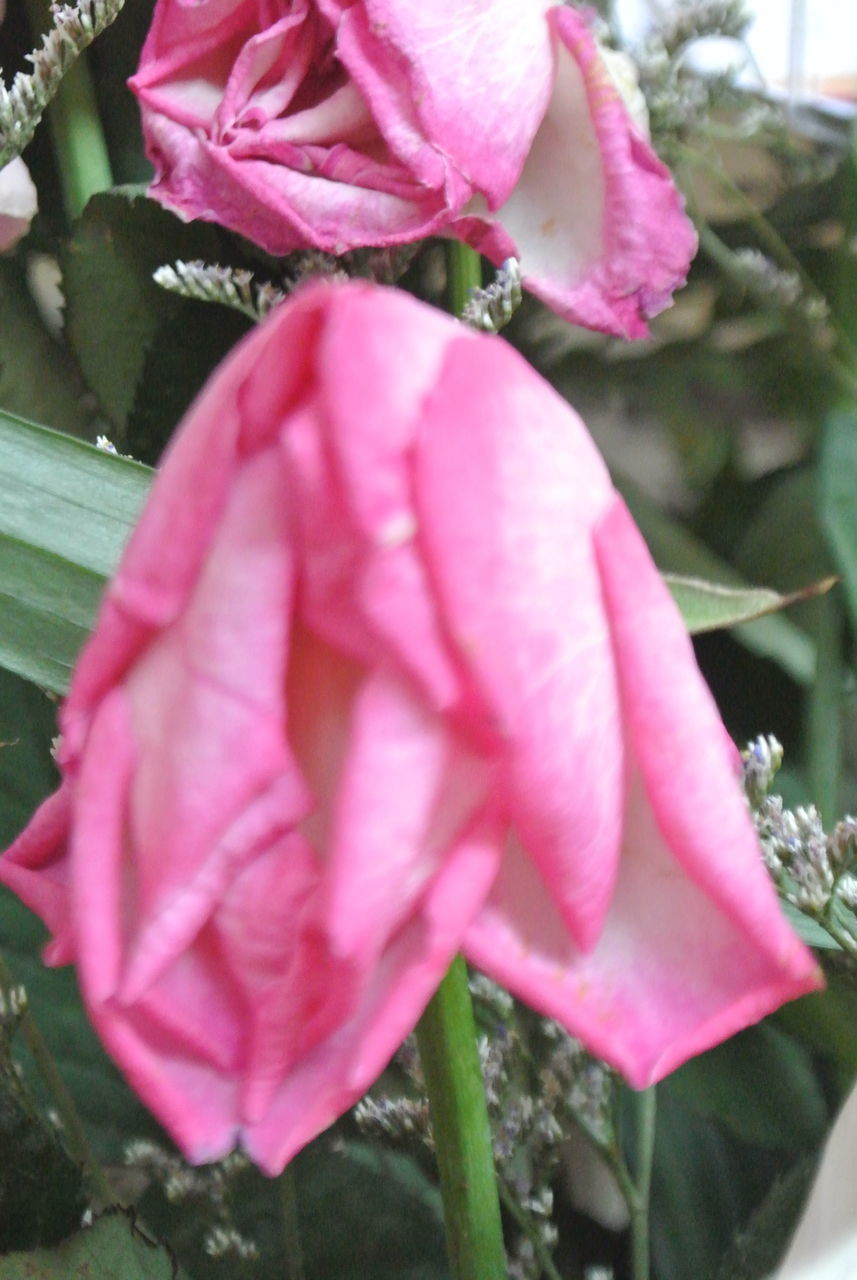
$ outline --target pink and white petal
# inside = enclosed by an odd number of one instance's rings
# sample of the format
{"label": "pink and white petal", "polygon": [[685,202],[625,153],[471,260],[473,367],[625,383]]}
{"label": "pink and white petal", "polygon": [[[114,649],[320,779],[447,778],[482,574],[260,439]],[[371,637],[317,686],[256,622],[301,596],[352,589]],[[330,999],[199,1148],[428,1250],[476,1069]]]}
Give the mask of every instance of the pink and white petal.
{"label": "pink and white petal", "polygon": [[[819,970],[797,944],[788,956],[769,945],[769,939],[730,915],[686,874],[658,829],[638,776],[631,785],[619,875],[604,929],[594,949],[584,955],[571,938],[535,865],[515,841],[507,848],[502,869],[487,903],[467,933],[463,949],[470,962],[543,1014],[555,1018],[594,1053],[620,1070],[634,1087],[642,1088],[658,1081],[688,1058],[725,1039],[789,1000],[820,986]],[[776,928],[775,902],[768,922]]]}
{"label": "pink and white petal", "polygon": [[585,429],[566,404],[507,346],[492,340],[451,344],[442,374],[424,406],[423,428],[413,463],[421,544],[449,639],[482,702],[482,719],[492,726],[502,764],[501,788],[507,816],[541,868],[567,924],[584,947],[594,944],[611,896],[621,834],[624,768],[619,702],[590,529],[612,499],[608,475]]}
{"label": "pink and white petal", "polygon": [[472,193],[463,175],[456,171],[438,140],[426,135],[418,118],[407,63],[384,37],[384,33],[375,29],[363,5],[353,5],[341,12],[336,19],[336,54],[346,69],[372,117],[377,139],[382,139],[391,156],[395,157],[420,184],[440,195],[445,209],[458,208]]}
{"label": "pink and white petal", "polygon": [[[364,24],[364,68],[385,66],[387,84],[391,81],[384,57],[395,68],[405,68],[410,101],[414,103],[420,132],[439,153],[448,157],[473,190],[482,192],[493,210],[499,206],[514,186],[549,99],[555,59],[545,15],[551,4],[546,0],[523,4],[516,0],[496,0],[488,6],[481,0],[435,0],[429,5],[416,0],[366,0],[349,15]],[[346,50],[340,52],[350,72],[366,92],[380,128],[391,144],[394,118],[384,88],[361,81],[361,66],[349,60]],[[459,212],[460,202],[451,202],[450,212]]]}
{"label": "pink and white petal", "polygon": [[[150,188],[150,194],[183,217],[216,221],[251,238],[269,252],[278,256],[300,248],[312,247],[337,254],[368,245],[404,244],[425,236],[444,226],[447,218],[444,196],[430,189],[415,188],[411,198],[374,188],[331,182],[311,165],[307,173],[265,160],[232,157],[228,149],[202,140],[191,158],[174,147],[167,153],[166,148],[176,127],[161,119],[151,122],[149,133],[169,159],[163,176]],[[367,159],[364,168],[369,175],[378,168]]]}
{"label": "pink and white petal", "polygon": [[[138,851],[141,875],[139,912],[145,919],[154,907],[148,886],[161,898],[186,883],[222,831],[276,778],[294,771],[284,740],[286,668],[295,559],[288,538],[288,513],[278,452],[272,448],[248,459],[236,474],[190,599],[181,615],[141,655],[124,683],[140,753],[129,817]],[[294,788],[297,811],[283,816],[283,822],[303,817],[302,788],[296,780]]]}
{"label": "pink and white petal", "polygon": [[146,67],[153,60],[163,58],[173,52],[186,55],[190,50],[210,50],[219,43],[232,42],[256,20],[255,5],[248,6],[244,0],[158,0],[142,53],[141,64]]}
{"label": "pink and white petal", "polygon": [[646,320],[670,304],[672,293],[684,282],[697,240],[671,177],[633,123],[582,14],[571,7],[557,6],[548,16],[559,49],[554,91],[516,187],[493,219],[478,198],[463,210],[462,219],[450,229],[497,263],[512,255],[520,259],[525,286],[565,318],[582,325],[629,338],[646,336]]}
{"label": "pink and white petal", "polygon": [[287,111],[307,69],[323,49],[324,38],[329,37],[326,25],[304,0],[277,20],[248,35],[229,69],[221,101],[216,111],[209,135],[218,141],[240,126],[258,127]]}
{"label": "pink and white petal", "polygon": [[192,864],[184,881],[178,876],[164,886],[150,886],[151,874],[146,875],[146,849],[137,849],[137,884],[149,894],[139,891],[140,905],[135,930],[128,940],[125,969],[119,996],[124,1003],[133,1003],[156,980],[184,949],[191,946],[199,931],[231,890],[233,880],[296,824],[297,816],[309,809],[310,800],[300,776],[283,775],[274,779],[268,788],[248,801],[246,806],[214,842],[203,858]]}
{"label": "pink and white petal", "polygon": [[448,317],[398,292],[358,284],[340,292],[328,315],[318,352],[318,379],[324,388],[323,415],[338,467],[338,477],[346,500],[361,530],[384,545],[388,532],[398,531],[404,520],[413,520],[410,470],[406,458],[419,429],[423,401],[436,383],[451,340],[476,341],[467,335],[460,340]]}
{"label": "pink and white petal", "polygon": [[[219,367],[189,411],[167,455],[169,461],[156,476],[145,507],[102,604],[97,627],[81,654],[61,716],[66,751],[73,756],[78,752],[91,710],[103,693],[118,681],[159,629],[174,623],[190,596],[245,450],[258,448],[276,439],[283,416],[307,388],[309,350],[305,346],[314,326],[322,293],[308,289],[298,304],[272,315],[262,332],[251,333]],[[277,375],[274,389],[264,375],[276,359]]]}
{"label": "pink and white petal", "polygon": [[595,529],[594,539],[622,695],[622,713],[632,755],[638,765],[656,822],[678,865],[739,929],[747,932],[776,964],[795,977],[815,976],[814,960],[785,921],[762,859],[753,825],[737,777],[735,750],[698,668],[684,623],[624,503],[619,497]]}
{"label": "pink and white petal", "polygon": [[[400,664],[419,679],[436,706],[448,705],[457,698],[457,678],[438,623],[431,585],[427,579],[419,546],[419,530],[413,503],[410,452],[419,428],[423,400],[437,380],[452,330],[447,319],[390,291],[383,294],[358,287],[341,294],[331,311],[319,352],[319,379],[326,387],[322,418],[335,468],[334,482],[352,522],[351,542],[364,541],[352,570],[351,592],[360,613],[386,647],[391,646]],[[348,335],[360,332],[359,351]],[[395,345],[396,359],[390,362],[391,346]]]}
{"label": "pink and white petal", "polygon": [[0,169],[0,252],[12,249],[28,231],[32,220],[38,210],[38,195],[26,164],[17,156]]}
{"label": "pink and white petal", "polygon": [[44,958],[46,964],[60,965],[72,962],[75,954],[75,935],[69,907],[70,898],[68,841],[72,817],[74,783],[66,778],[55,792],[40,805],[27,827],[0,860],[0,882],[6,885],[33,911],[41,918],[54,937],[45,945]]}
{"label": "pink and white petal", "polygon": [[129,707],[120,688],[104,697],[93,720],[76,787],[74,822],[69,841],[71,904],[79,977],[88,1002],[96,1006],[114,997],[120,987],[126,951],[125,921],[134,918],[133,881],[129,879],[126,852],[126,823],[129,789],[138,758],[131,727]]}
{"label": "pink and white petal", "polygon": [[279,1172],[293,1155],[349,1108],[366,1092],[416,1023],[458,949],[465,929],[487,894],[498,868],[500,853],[498,832],[487,820],[477,825],[450,855],[417,909],[403,926],[372,971],[361,1002],[350,1020],[298,1063],[281,1086],[263,1120],[245,1127],[243,1144],[250,1157],[271,1175]]}
{"label": "pink and white petal", "polygon": [[[241,0],[212,0],[189,5],[180,0],[161,0],[156,6],[137,71],[127,84],[139,99],[145,122],[150,113],[162,114],[188,129],[209,129],[224,93],[231,70],[234,49],[251,37],[256,29],[251,9]],[[187,146],[193,146],[192,137],[187,135]]]}
{"label": "pink and white petal", "polygon": [[443,720],[434,715],[410,685],[388,669],[370,674],[356,695],[349,728],[348,746],[337,791],[326,878],[327,894],[325,926],[334,955],[354,958],[360,967],[370,969],[436,874],[448,851],[486,802],[491,764],[469,755],[451,738]]}
{"label": "pink and white petal", "polygon": [[246,1015],[240,1108],[244,1123],[253,1123],[262,1118],[281,1083],[295,1064],[352,1015],[359,992],[359,976],[355,967],[331,955],[318,912],[322,864],[306,841],[295,833],[274,845],[239,874],[221,901],[212,928],[219,942],[218,952],[243,998]]}

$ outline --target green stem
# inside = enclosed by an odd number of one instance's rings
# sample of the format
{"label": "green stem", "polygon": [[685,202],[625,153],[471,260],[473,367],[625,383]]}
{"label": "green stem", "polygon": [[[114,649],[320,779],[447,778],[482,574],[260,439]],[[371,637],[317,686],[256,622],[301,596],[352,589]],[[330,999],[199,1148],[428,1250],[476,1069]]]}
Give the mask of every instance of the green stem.
{"label": "green stem", "polygon": [[631,1222],[631,1252],[632,1280],[649,1280],[650,1267],[649,1213],[656,1119],[656,1089],[652,1087],[634,1095],[636,1116],[635,1135],[635,1180],[634,1193],[629,1203]]}
{"label": "green stem", "polygon": [[417,1026],[417,1040],[427,1088],[440,1182],[452,1280],[505,1280],[507,1273],[497,1182],[494,1167],[490,1129],[466,967],[460,955],[453,962]]}
{"label": "green stem", "polygon": [[[90,196],[113,186],[113,177],[92,81],[83,52],[66,73],[47,111],[59,173],[64,207],[70,221],[80,216]],[[31,30],[36,34],[47,29],[50,21],[49,4],[44,0],[26,0]]]}
{"label": "green stem", "polygon": [[827,823],[835,822],[838,812],[838,790],[841,760],[841,722],[840,705],[843,677],[843,619],[839,600],[833,594],[814,601],[818,622],[816,637],[817,654],[815,678],[810,690],[807,731],[810,782],[813,799]]}
{"label": "green stem", "polygon": [[304,1272],[299,1227],[296,1185],[293,1165],[289,1164],[279,1177],[280,1193],[285,1244],[286,1280],[304,1280]]}
{"label": "green stem", "polygon": [[468,301],[470,288],[481,288],[482,282],[481,258],[474,250],[459,241],[452,240],[447,243],[447,288],[449,311],[455,316],[460,318]]}
{"label": "green stem", "polygon": [[[102,1209],[115,1203],[116,1199],[92,1150],[74,1101],[63,1080],[60,1072],[31,1012],[28,1008],[23,1011],[19,1024],[19,1032],[50,1093],[62,1125],[65,1140],[71,1157],[81,1165],[93,1200],[93,1208]],[[8,990],[17,984],[4,959],[0,956],[0,984]]]}

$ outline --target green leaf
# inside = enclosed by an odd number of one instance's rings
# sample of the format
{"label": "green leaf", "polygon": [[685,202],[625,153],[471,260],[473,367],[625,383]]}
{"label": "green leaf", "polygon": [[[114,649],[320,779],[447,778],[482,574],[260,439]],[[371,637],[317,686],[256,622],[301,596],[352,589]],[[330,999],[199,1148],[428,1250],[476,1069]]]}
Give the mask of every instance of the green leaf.
{"label": "green leaf", "polygon": [[157,267],[180,258],[217,261],[222,241],[216,228],[202,223],[185,224],[135,188],[118,189],[92,197],[78,222],[62,258],[64,290],[66,299],[66,334],[87,381],[103,409],[120,433],[124,428],[142,373],[147,351],[160,325],[176,315],[182,301],[156,285],[151,277]]}
{"label": "green leaf", "polygon": [[37,1109],[9,1051],[8,1030],[4,1026],[0,1051],[0,1149],[4,1153],[0,1168],[0,1253],[57,1243],[78,1228],[86,1204],[80,1170],[61,1145],[56,1130]]}
{"label": "green leaf", "polygon": [[98,1218],[93,1226],[79,1232],[56,1248],[11,1254],[0,1260],[0,1280],[91,1280],[95,1277],[112,1280],[177,1280],[178,1270],[172,1255],[163,1247],[157,1245],[135,1227],[133,1215],[120,1211],[112,1211]]}
{"label": "green leaf", "polygon": [[847,972],[841,974],[828,972],[826,988],[785,1004],[773,1016],[774,1023],[815,1052],[823,1055],[834,1065],[840,1094],[842,1098],[850,1091],[857,1073],[857,988],[854,977]]}
{"label": "green leaf", "polygon": [[698,578],[666,573],[665,578],[675,601],[691,634],[695,634],[732,627],[779,611],[794,603],[825,593],[836,583],[837,578],[829,577],[802,590],[785,595],[766,588],[754,587],[741,588],[709,582]]}
{"label": "green leaf", "polygon": [[746,1226],[737,1236],[727,1252],[717,1273],[716,1280],[770,1280],[782,1259],[808,1195],[817,1162],[812,1156],[802,1156],[785,1175],[776,1181],[760,1205],[755,1209]]}
{"label": "green leaf", "polygon": [[[665,572],[706,580],[744,591],[753,589],[749,583],[727,562],[714,553],[698,538],[677,522],[666,516],[629,481],[617,478],[617,482],[660,570]],[[772,659],[799,684],[810,685],[815,677],[816,660],[814,643],[806,633],[788,618],[774,614],[735,626],[734,634],[750,652]]]}
{"label": "green leaf", "polygon": [[53,427],[79,435],[89,434],[94,411],[85,402],[86,387],[73,358],[45,329],[29,290],[22,266],[15,258],[0,258],[0,408],[48,423]]}
{"label": "green leaf", "polygon": [[808,1052],[787,1034],[766,1023],[760,1023],[686,1063],[671,1076],[671,1089],[700,1114],[710,1116],[732,1131],[737,1138],[768,1149],[794,1150],[821,1141],[828,1119],[827,1107]]}
{"label": "green leaf", "polygon": [[823,427],[819,469],[819,510],[823,531],[843,580],[852,627],[857,624],[857,408],[848,407],[836,410],[829,414]]}
{"label": "green leaf", "polygon": [[816,949],[831,950],[842,950],[841,946],[827,931],[819,922],[804,913],[791,903],[781,900],[781,907],[791,926],[805,944]]}
{"label": "green leaf", "polygon": [[148,468],[0,412],[0,665],[56,692],[65,692],[76,655],[92,626],[104,583],[114,570],[147,493],[152,475]]}
{"label": "green leaf", "polygon": [[[449,1280],[440,1192],[412,1157],[371,1144],[342,1137],[348,1122],[339,1125],[335,1138],[324,1134],[300,1153],[293,1164],[301,1251],[306,1280]],[[259,1255],[245,1273],[254,1280],[282,1280],[285,1248],[280,1184],[251,1167],[225,1177],[220,1205],[244,1238],[255,1245]],[[205,1237],[218,1220],[218,1206],[210,1196],[168,1198],[157,1183],[148,1188],[140,1212],[155,1232],[169,1241],[180,1262],[196,1280],[233,1280],[239,1272],[235,1257],[213,1258],[205,1249]]]}

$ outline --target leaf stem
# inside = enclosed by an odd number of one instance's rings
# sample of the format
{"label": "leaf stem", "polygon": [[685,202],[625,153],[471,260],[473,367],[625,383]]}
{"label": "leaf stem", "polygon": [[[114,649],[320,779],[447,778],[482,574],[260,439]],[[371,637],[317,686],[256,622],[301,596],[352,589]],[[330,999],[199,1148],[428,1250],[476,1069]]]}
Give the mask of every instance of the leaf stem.
{"label": "leaf stem", "polygon": [[498,1191],[492,1152],[491,1136],[466,967],[461,955],[456,957],[418,1024],[416,1034],[428,1094],[444,1210],[448,1252],[453,1280],[505,1280],[507,1269]]}
{"label": "leaf stem", "polygon": [[449,310],[455,317],[460,318],[468,301],[471,289],[480,288],[482,284],[481,258],[473,249],[459,241],[452,240],[447,243],[447,289]]}
{"label": "leaf stem", "polygon": [[841,712],[840,705],[843,677],[843,656],[842,651],[843,629],[842,609],[838,598],[831,596],[814,601],[818,621],[816,633],[817,654],[815,679],[810,689],[807,722],[807,738],[811,789],[813,798],[824,819],[829,823],[835,822],[838,811],[838,790],[841,762]]}
{"label": "leaf stem", "polygon": [[[81,1165],[93,1199],[93,1208],[102,1209],[115,1203],[116,1199],[92,1150],[74,1101],[66,1086],[55,1060],[28,1006],[23,1010],[19,1024],[20,1035],[35,1063],[51,1095],[62,1124],[64,1137],[70,1154]],[[8,990],[15,986],[15,980],[4,958],[0,955],[0,984]]]}

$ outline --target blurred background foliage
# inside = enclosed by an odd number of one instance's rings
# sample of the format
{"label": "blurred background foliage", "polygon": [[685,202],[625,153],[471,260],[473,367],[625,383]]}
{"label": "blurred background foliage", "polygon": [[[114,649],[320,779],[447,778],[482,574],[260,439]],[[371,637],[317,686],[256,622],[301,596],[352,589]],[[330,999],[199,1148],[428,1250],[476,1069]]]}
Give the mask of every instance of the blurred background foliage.
{"label": "blurred background foliage", "polygon": [[[783,106],[692,70],[685,52],[710,27],[740,36],[736,5],[683,6],[696,20],[664,30],[639,53],[655,141],[673,168],[700,232],[701,249],[686,288],[643,343],[627,344],[572,328],[527,298],[505,333],[580,412],[596,437],[663,570],[794,591],[835,573],[841,585],[778,615],[697,639],[699,658],[736,742],[773,732],[786,750],[777,785],[789,805],[817,804],[827,827],[857,805],[857,695],[854,656],[857,598],[857,168],[850,115],[818,103]],[[104,433],[121,451],[152,465],[210,369],[253,322],[244,314],[166,292],[150,279],[156,266],[193,257],[247,271],[285,290],[306,273],[337,268],[314,254],[273,261],[239,238],[207,225],[186,226],[142,197],[147,173],[135,107],[125,86],[150,20],[152,0],[133,0],[88,56],[117,190],[99,195],[73,220],[58,195],[60,184],[49,128],[40,129],[26,156],[42,196],[42,209],[27,241],[0,262],[0,409],[93,441]],[[828,948],[829,986],[679,1070],[659,1088],[651,1207],[653,1280],[763,1280],[781,1252],[832,1116],[857,1074],[857,984],[853,960]],[[0,945],[14,982],[25,984],[31,1010],[78,1104],[93,1148],[124,1204],[132,1203],[195,1280],[282,1277],[283,1190],[239,1161],[191,1176],[101,1051],[82,1010],[71,973],[41,968],[42,929],[5,890],[0,897]],[[507,1223],[515,1276],[628,1277],[627,1219],[613,1174],[633,1162],[634,1100],[613,1077],[598,1076],[598,1104],[610,1114],[599,1165],[593,1156],[591,1063],[569,1084],[521,1010],[501,1020],[483,992],[486,1063],[500,1063],[493,1119],[506,1144]],[[295,1161],[298,1217],[307,1280],[432,1280],[446,1276],[440,1208],[426,1136],[403,1122],[419,1079],[404,1061],[374,1091],[376,1112],[343,1120]],[[0,1016],[0,1252],[51,1244],[77,1224],[84,1193],[79,1167],[65,1155],[50,1096],[24,1046],[18,1016]],[[7,843],[56,781],[49,751],[55,702],[34,685],[0,672],[0,841]],[[347,269],[394,278],[425,296],[441,297],[443,253],[430,243],[415,256],[356,255]],[[549,1102],[551,1142],[502,1128],[512,1097],[544,1115],[545,1090],[559,1079],[563,1097]],[[0,36],[0,58],[8,79],[34,41],[24,7],[10,5]],[[553,1253],[553,1273],[538,1261],[541,1246]]]}

